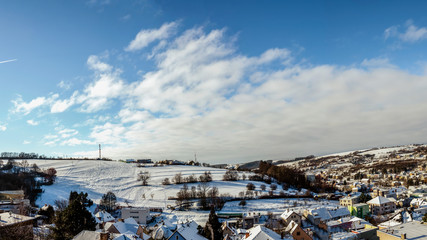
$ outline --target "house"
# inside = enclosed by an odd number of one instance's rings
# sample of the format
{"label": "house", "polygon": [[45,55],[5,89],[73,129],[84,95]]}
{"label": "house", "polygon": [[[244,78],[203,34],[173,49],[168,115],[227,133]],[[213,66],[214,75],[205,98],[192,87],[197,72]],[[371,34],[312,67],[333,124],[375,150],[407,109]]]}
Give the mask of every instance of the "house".
{"label": "house", "polygon": [[118,234],[135,235],[141,238],[145,235],[144,234],[143,229],[141,225],[137,224],[135,220],[131,218],[127,219],[123,220],[125,222],[121,221],[114,223],[110,222],[106,223],[104,228],[107,232],[112,233]]}
{"label": "house", "polygon": [[187,223],[178,224],[177,228],[173,234],[167,239],[170,240],[209,240],[198,233],[198,226],[199,226],[196,222],[192,221]]}
{"label": "house", "polygon": [[103,210],[95,214],[95,217],[101,222],[115,222],[115,218],[109,213]]}
{"label": "house", "polygon": [[110,240],[110,235],[109,233],[101,232],[90,231],[88,230],[83,230],[77,235],[72,239],[75,240]]}
{"label": "house", "polygon": [[289,233],[292,237],[293,239],[298,240],[310,240],[313,238],[305,232],[301,227],[301,226],[296,223],[295,221],[291,221],[285,230],[285,232]]}
{"label": "house", "polygon": [[426,200],[423,198],[415,198],[411,200],[410,205],[411,207],[420,208],[427,207],[427,200]]}
{"label": "house", "polygon": [[340,219],[341,218],[350,216],[350,211],[346,208],[327,208],[323,207],[323,208],[312,209],[304,211],[304,216],[312,223],[316,225],[319,225],[321,221],[326,222]]}
{"label": "house", "polygon": [[20,199],[24,199],[25,197],[24,190],[16,190],[12,191],[0,191],[0,200],[8,200],[12,199],[15,200]]}
{"label": "house", "polygon": [[131,207],[127,208],[122,208],[121,211],[121,218],[124,219],[131,218],[135,219],[138,224],[147,224],[148,219],[149,221],[150,214],[150,210],[149,208],[139,207],[137,208]]}
{"label": "house", "polygon": [[348,209],[351,215],[354,216],[361,218],[364,218],[370,214],[370,209],[368,204],[364,203],[360,203],[350,206],[348,206]]}
{"label": "house", "polygon": [[34,217],[30,217],[22,215],[11,213],[13,212],[8,212],[4,213],[0,213],[0,239],[10,239],[11,235],[18,234],[24,234],[21,236],[29,237],[33,238],[33,226],[35,219]]}
{"label": "house", "polygon": [[377,235],[379,238],[379,240],[406,240],[404,239],[411,240],[427,240],[427,225],[420,223],[422,222],[415,221],[414,221],[406,223],[390,227],[386,229],[382,229],[377,231]]}
{"label": "house", "polygon": [[276,240],[283,239],[280,235],[273,231],[263,226],[258,225],[258,226],[251,228],[246,231],[246,235],[244,239],[247,240]]}
{"label": "house", "polygon": [[171,231],[172,227],[170,226],[169,226],[163,222],[158,225],[154,227],[154,229],[151,233],[151,238],[155,240],[160,240],[167,239],[171,236],[173,232]]}
{"label": "house", "polygon": [[147,235],[145,234],[144,233],[142,238],[132,234],[119,234],[104,232],[91,231],[87,230],[84,230],[81,232],[72,239],[75,240],[147,240],[151,238]]}
{"label": "house", "polygon": [[16,214],[20,213],[20,208],[23,207],[29,207],[30,205],[30,201],[29,199],[25,199],[24,191],[22,190],[17,190],[13,191],[0,191],[0,213],[5,212],[12,212]]}
{"label": "house", "polygon": [[340,205],[343,206],[351,206],[355,204],[359,203],[359,196],[347,196],[340,198]]}
{"label": "house", "polygon": [[293,211],[289,210],[287,210],[280,216],[283,221],[284,221],[286,226],[292,221],[294,221],[296,224],[301,225],[302,217],[300,215]]}
{"label": "house", "polygon": [[372,194],[371,194],[373,198],[380,196],[388,198],[396,198],[397,196],[397,190],[396,188],[386,189],[374,188]]}
{"label": "house", "polygon": [[138,159],[136,162],[138,163],[145,164],[153,163],[151,159]]}
{"label": "house", "polygon": [[246,213],[242,215],[242,228],[247,229],[252,228],[254,225],[259,224],[260,216],[254,213]]}
{"label": "house", "polygon": [[396,204],[394,199],[390,198],[390,199],[385,197],[379,196],[377,196],[377,197],[367,202],[368,205],[369,203],[369,207],[372,214],[377,215],[382,215],[387,213],[391,213],[395,211],[396,209]]}

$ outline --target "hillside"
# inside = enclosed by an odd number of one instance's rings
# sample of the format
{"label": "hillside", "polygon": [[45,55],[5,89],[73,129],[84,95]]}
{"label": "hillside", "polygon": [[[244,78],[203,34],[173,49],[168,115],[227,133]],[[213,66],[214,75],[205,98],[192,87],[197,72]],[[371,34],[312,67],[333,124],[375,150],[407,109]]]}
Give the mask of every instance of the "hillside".
{"label": "hillside", "polygon": [[[193,174],[197,177],[207,171],[212,173],[213,181],[208,184],[218,187],[220,194],[229,194],[236,197],[242,191],[246,191],[246,185],[250,182],[255,184],[257,191],[261,191],[260,188],[261,182],[245,181],[226,182],[221,180],[226,170],[206,167],[175,165],[159,167],[151,167],[139,168],[134,164],[112,161],[90,161],[84,160],[76,161],[54,160],[28,160],[30,164],[36,163],[42,170],[53,166],[57,171],[57,180],[52,186],[43,186],[44,193],[37,199],[36,204],[40,206],[46,204],[54,204],[55,199],[67,199],[70,191],[79,191],[87,192],[90,198],[98,203],[104,194],[111,190],[117,197],[120,204],[125,205],[125,201],[134,206],[165,207],[176,204],[174,200],[168,200],[168,197],[175,197],[182,185],[168,185],[166,186],[161,184],[164,178],[172,179],[175,174],[182,173],[183,177],[189,176]],[[140,171],[146,171],[150,172],[151,177],[148,182],[149,186],[142,186],[137,180],[137,176]],[[187,186],[197,186],[196,182]]]}

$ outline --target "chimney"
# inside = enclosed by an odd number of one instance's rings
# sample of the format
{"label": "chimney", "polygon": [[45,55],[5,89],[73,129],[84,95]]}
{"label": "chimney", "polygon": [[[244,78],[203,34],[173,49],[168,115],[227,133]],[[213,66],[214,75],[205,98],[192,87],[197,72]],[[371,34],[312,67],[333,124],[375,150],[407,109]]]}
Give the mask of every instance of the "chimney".
{"label": "chimney", "polygon": [[100,235],[100,240],[109,240],[109,233],[107,232],[101,232]]}
{"label": "chimney", "polygon": [[401,239],[403,240],[406,239],[406,233],[402,233],[401,235]]}

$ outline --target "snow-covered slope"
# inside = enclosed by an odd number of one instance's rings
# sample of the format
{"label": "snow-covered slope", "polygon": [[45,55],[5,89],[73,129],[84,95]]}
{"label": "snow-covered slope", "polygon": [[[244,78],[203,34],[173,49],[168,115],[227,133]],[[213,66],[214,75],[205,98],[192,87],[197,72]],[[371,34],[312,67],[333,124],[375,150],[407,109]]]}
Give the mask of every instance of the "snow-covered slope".
{"label": "snow-covered slope", "polygon": [[[242,191],[246,190],[246,185],[250,182],[254,183],[258,191],[262,183],[249,181],[225,182],[221,180],[226,170],[206,167],[192,166],[181,166],[177,165],[173,166],[139,168],[134,164],[127,164],[122,162],[110,161],[77,160],[73,161],[69,160],[27,160],[31,164],[36,163],[40,168],[45,169],[53,166],[57,171],[57,180],[52,186],[43,186],[44,192],[36,202],[37,205],[54,204],[55,199],[68,199],[70,191],[87,192],[90,198],[98,203],[104,194],[111,190],[117,197],[119,202],[123,205],[126,200],[133,206],[165,207],[168,205],[174,205],[175,201],[171,200],[167,200],[169,196],[175,197],[182,185],[169,185],[165,186],[161,184],[164,178],[169,178],[171,181],[175,174],[182,173],[183,177],[189,176],[193,173],[197,178],[206,171],[211,171],[213,180],[209,185],[218,187],[220,194],[228,193],[235,197]],[[150,172],[151,177],[148,182],[149,186],[142,186],[137,180],[137,176],[140,171],[146,171]],[[189,188],[198,184],[193,184],[188,184]]]}

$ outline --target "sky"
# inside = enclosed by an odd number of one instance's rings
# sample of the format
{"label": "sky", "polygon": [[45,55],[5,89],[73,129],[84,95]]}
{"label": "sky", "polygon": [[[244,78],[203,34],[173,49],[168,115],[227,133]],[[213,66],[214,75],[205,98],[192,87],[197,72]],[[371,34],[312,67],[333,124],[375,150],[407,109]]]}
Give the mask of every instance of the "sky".
{"label": "sky", "polygon": [[21,1],[0,1],[0,152],[33,152],[49,156],[94,158],[98,156],[98,144],[102,145],[103,157],[115,159],[141,158],[191,160],[196,153],[198,161],[212,163],[238,163],[264,159],[288,159],[310,155],[320,155],[367,148],[427,142],[427,18],[425,1],[213,1],[131,0]]}

